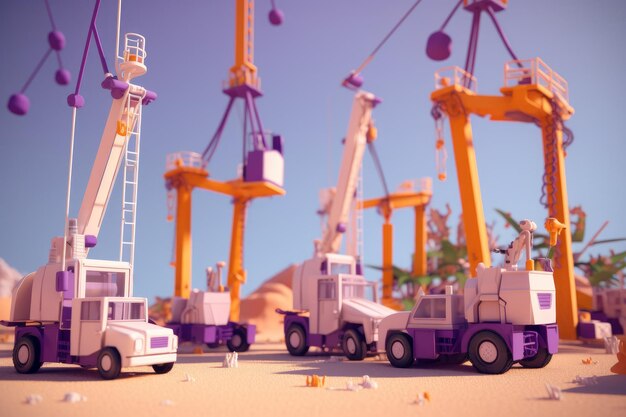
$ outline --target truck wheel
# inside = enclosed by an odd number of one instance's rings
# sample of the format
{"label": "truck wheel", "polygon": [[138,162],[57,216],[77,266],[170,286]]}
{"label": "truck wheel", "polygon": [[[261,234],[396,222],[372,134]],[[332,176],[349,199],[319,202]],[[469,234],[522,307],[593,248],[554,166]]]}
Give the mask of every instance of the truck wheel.
{"label": "truck wheel", "polygon": [[546,366],[550,362],[552,358],[552,354],[548,352],[547,348],[543,348],[539,347],[537,353],[534,357],[518,361],[522,366],[526,368],[542,368]]}
{"label": "truck wheel", "polygon": [[506,344],[500,336],[490,331],[481,331],[472,337],[469,346],[468,354],[470,360],[473,365],[479,372],[487,374],[501,374],[509,370],[513,363],[510,352]]}
{"label": "truck wheel", "polygon": [[167,363],[151,365],[156,374],[163,374],[167,373],[171,371],[174,365],[174,362],[170,362],[172,363]]}
{"label": "truck wheel", "polygon": [[301,356],[305,355],[309,351],[309,347],[306,342],[306,335],[305,331],[301,325],[295,323],[290,325],[287,331],[285,336],[285,340],[286,346],[290,354],[294,356]]}
{"label": "truck wheel", "polygon": [[400,368],[406,368],[411,366],[414,362],[412,343],[411,339],[407,334],[401,333],[394,333],[387,338],[386,343],[386,354],[388,359],[392,366]]}
{"label": "truck wheel", "polygon": [[361,333],[354,329],[348,329],[344,334],[342,342],[342,348],[345,355],[349,360],[355,361],[359,361],[364,359],[366,355],[367,351],[367,346],[363,337]]}
{"label": "truck wheel", "polygon": [[106,380],[116,379],[119,375],[121,371],[121,360],[120,356],[118,352],[115,348],[107,347],[102,349],[98,357],[97,364],[98,371],[102,378]]}
{"label": "truck wheel", "polygon": [[15,344],[12,357],[14,366],[17,372],[23,374],[34,373],[38,371],[42,365],[40,347],[39,341],[34,336],[21,336]]}
{"label": "truck wheel", "polygon": [[233,335],[231,339],[227,341],[227,346],[230,352],[244,352],[250,349],[250,345],[247,341],[247,332],[245,328],[239,327],[234,330]]}

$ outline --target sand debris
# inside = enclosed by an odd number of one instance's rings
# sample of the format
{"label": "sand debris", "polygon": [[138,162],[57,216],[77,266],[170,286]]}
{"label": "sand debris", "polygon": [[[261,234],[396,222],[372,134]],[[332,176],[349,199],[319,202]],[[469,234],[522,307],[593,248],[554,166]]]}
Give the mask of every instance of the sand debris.
{"label": "sand debris", "polygon": [[378,383],[370,378],[367,374],[362,377],[362,382],[356,385],[353,380],[349,378],[346,384],[346,390],[351,391],[358,391],[362,389],[378,389]]}
{"label": "sand debris", "polygon": [[586,386],[597,385],[598,383],[598,379],[596,375],[589,377],[582,377],[578,374],[572,382],[581,385]]}
{"label": "sand debris", "polygon": [[604,344],[606,353],[611,354],[617,354],[619,350],[619,339],[615,336],[611,336],[609,337],[605,337],[604,340]]}
{"label": "sand debris", "polygon": [[69,392],[64,395],[63,401],[69,403],[87,402],[87,397],[79,393],[75,392]]}
{"label": "sand debris", "polygon": [[37,394],[30,394],[30,395],[26,397],[25,402],[26,404],[31,405],[36,405],[42,402],[43,401],[43,397],[41,395]]}
{"label": "sand debris", "polygon": [[326,376],[319,377],[319,376],[315,374],[311,376],[307,375],[306,380],[306,386],[309,387],[313,387],[320,388],[325,387],[326,381]]}
{"label": "sand debris", "polygon": [[582,363],[586,365],[594,365],[598,363],[599,362],[591,359],[593,358],[589,357],[588,358],[582,359]]}
{"label": "sand debris", "polygon": [[548,383],[545,384],[547,390],[549,399],[556,400],[561,400],[562,398],[562,392],[560,388],[552,385]]}
{"label": "sand debris", "polygon": [[233,352],[231,353],[227,353],[224,359],[222,367],[227,368],[238,368],[238,354],[237,352]]}
{"label": "sand debris", "polygon": [[182,380],[182,382],[194,382],[197,380],[189,374],[187,373],[185,373],[185,379]]}
{"label": "sand debris", "polygon": [[418,406],[422,406],[426,404],[426,402],[430,402],[430,395],[429,393],[425,391],[426,392],[418,392],[414,401],[414,404],[417,404]]}

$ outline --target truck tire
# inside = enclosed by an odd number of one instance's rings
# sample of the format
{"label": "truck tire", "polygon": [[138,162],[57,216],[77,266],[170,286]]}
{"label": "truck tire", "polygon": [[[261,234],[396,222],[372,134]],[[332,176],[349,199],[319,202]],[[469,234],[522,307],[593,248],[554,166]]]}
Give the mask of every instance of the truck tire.
{"label": "truck tire", "polygon": [[174,365],[174,362],[159,364],[152,365],[152,367],[156,374],[165,374],[171,371]]}
{"label": "truck tire", "polygon": [[119,375],[121,371],[121,358],[116,348],[110,347],[104,347],[101,351],[98,357],[97,362],[97,368],[99,373],[103,379],[108,380],[116,379]]}
{"label": "truck tire", "polygon": [[229,351],[234,352],[244,352],[250,349],[250,345],[247,341],[247,330],[243,327],[238,327],[233,331],[233,335],[231,339],[226,342]]}
{"label": "truck tire", "polygon": [[526,368],[542,368],[546,366],[550,362],[552,358],[552,354],[550,354],[546,348],[539,347],[537,353],[534,357],[518,361],[522,366]]}
{"label": "truck tire", "polygon": [[295,323],[290,325],[285,335],[285,340],[286,346],[289,352],[293,356],[301,356],[305,355],[309,351],[309,347],[306,342],[306,333],[304,329],[301,325]]}
{"label": "truck tire", "polygon": [[14,366],[17,372],[24,374],[34,373],[38,371],[42,365],[41,356],[40,344],[37,338],[33,336],[21,336],[15,344],[12,357]]}
{"label": "truck tire", "polygon": [[392,366],[399,368],[409,368],[415,361],[413,354],[412,341],[409,335],[402,333],[395,333],[387,337],[385,346],[387,357]]}
{"label": "truck tire", "polygon": [[479,372],[487,374],[501,374],[506,372],[511,368],[513,361],[509,350],[506,344],[500,336],[490,331],[482,331],[473,336],[469,344],[468,352],[469,358],[472,364]]}
{"label": "truck tire", "polygon": [[342,348],[345,355],[349,360],[355,361],[359,361],[364,359],[366,355],[367,351],[367,346],[363,337],[361,333],[354,329],[348,329],[344,334],[342,341]]}

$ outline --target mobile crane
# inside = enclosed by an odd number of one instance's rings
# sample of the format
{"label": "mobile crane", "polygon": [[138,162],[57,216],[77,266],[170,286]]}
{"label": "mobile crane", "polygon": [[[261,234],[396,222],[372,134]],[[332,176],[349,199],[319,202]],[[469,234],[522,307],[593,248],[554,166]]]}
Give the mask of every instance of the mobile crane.
{"label": "mobile crane", "polygon": [[[366,281],[354,256],[339,254],[343,235],[346,231],[349,214],[357,186],[357,181],[366,145],[376,139],[376,132],[371,115],[373,108],[380,102],[373,94],[359,90],[355,95],[347,134],[345,138],[344,149],[336,192],[331,202],[326,226],[321,240],[315,242],[314,256],[297,267],[292,278],[293,298],[293,311],[276,310],[285,316],[284,321],[285,343],[290,354],[297,356],[305,355],[311,345],[328,350],[340,348],[349,360],[362,360],[368,352],[376,351],[376,343],[378,339],[378,322],[395,311],[377,302],[376,283]],[[371,291],[371,299],[366,298]]]}
{"label": "mobile crane", "polygon": [[[116,44],[116,78],[108,72],[95,24],[100,1],[97,1],[92,18],[78,81],[76,92],[68,97],[68,104],[73,107],[72,150],[77,107],[84,105],[84,99],[78,94],[91,36],[94,36],[106,75],[102,87],[110,90],[113,100],[77,219],[66,219],[65,236],[52,238],[48,263],[26,276],[18,283],[13,292],[10,321],[1,324],[15,327],[15,343],[13,351],[13,363],[18,373],[32,373],[37,371],[45,361],[80,365],[85,368],[96,367],[103,379],[113,379],[119,376],[122,367],[151,365],[156,373],[168,373],[176,360],[178,340],[171,330],[148,322],[146,298],[132,297],[133,285],[134,238],[136,218],[136,204],[142,105],[149,103],[156,98],[156,94],[130,81],[148,71],[145,62],[145,40],[140,34],[126,33],[123,57],[117,57],[120,46]],[[123,207],[122,230],[119,261],[88,259],[88,251],[95,245],[122,160],[124,158]],[[68,181],[68,211],[72,156],[70,156],[70,175]]]}
{"label": "mobile crane", "polygon": [[[466,281],[464,295],[454,294],[451,286],[447,286],[445,294],[426,295],[421,291],[412,311],[399,312],[382,319],[379,328],[379,350],[385,350],[391,366],[405,368],[421,360],[438,360],[443,363],[460,364],[469,360],[480,373],[500,374],[508,371],[514,363],[518,362],[525,368],[541,368],[546,366],[558,349],[558,328],[556,323],[555,288],[550,259],[538,259],[544,270],[534,270],[534,261],[531,257],[532,233],[537,227],[533,221],[523,220],[520,224],[522,231],[506,250],[499,251],[506,254],[505,267],[486,267],[482,262],[477,265],[477,277]],[[546,222],[546,227],[555,240],[562,227],[556,219],[550,217]],[[525,267],[518,268],[517,263],[523,251],[527,253]]]}
{"label": "mobile crane", "polygon": [[[247,280],[243,264],[243,250],[246,212],[250,201],[256,198],[284,195],[283,182],[284,173],[283,146],[281,135],[269,135],[263,128],[254,99],[262,96],[257,69],[253,62],[254,50],[254,0],[236,0],[235,27],[235,62],[229,72],[229,78],[223,91],[229,98],[226,110],[215,133],[202,155],[194,152],[178,152],[167,156],[165,179],[170,201],[176,199],[175,236],[175,287],[171,322],[167,324],[178,334],[182,341],[207,344],[211,346],[226,342],[230,350],[245,351],[255,339],[255,329],[253,325],[239,324],[241,285]],[[205,293],[191,290],[191,219],[192,193],[195,187],[231,196],[233,200],[233,214],[228,271],[227,286],[223,291],[230,296],[228,300],[212,305],[212,299],[223,300],[224,296],[216,294],[210,289]],[[244,102],[244,134],[243,176],[234,180],[223,182],[209,178],[207,167],[218,145],[231,109],[238,98]],[[208,308],[221,311],[226,309],[226,319],[215,320],[201,314],[182,316],[184,309],[193,308],[199,310]],[[280,24],[283,14],[273,7],[270,17],[272,24]],[[251,137],[252,149],[247,150]],[[219,317],[225,317],[220,311]]]}

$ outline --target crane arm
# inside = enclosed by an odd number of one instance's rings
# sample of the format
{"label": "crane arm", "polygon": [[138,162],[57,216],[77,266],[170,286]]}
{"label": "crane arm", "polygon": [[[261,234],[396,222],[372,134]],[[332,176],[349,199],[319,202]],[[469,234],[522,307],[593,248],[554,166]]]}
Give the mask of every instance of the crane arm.
{"label": "crane arm", "polygon": [[319,253],[336,253],[340,250],[342,235],[346,230],[350,209],[355,193],[357,185],[357,180],[363,157],[368,140],[374,140],[368,137],[368,132],[372,125],[371,111],[378,102],[374,95],[360,90],[354,97],[350,120],[344,146],[344,150],[335,195],[333,199],[328,218],[328,226],[325,230],[318,249]]}
{"label": "crane arm", "polygon": [[109,199],[123,158],[128,136],[135,126],[137,111],[141,103],[141,96],[145,94],[145,90],[141,87],[129,84],[122,97],[113,100],[90,175],[78,215],[78,234],[92,235],[97,237],[104,217]]}

